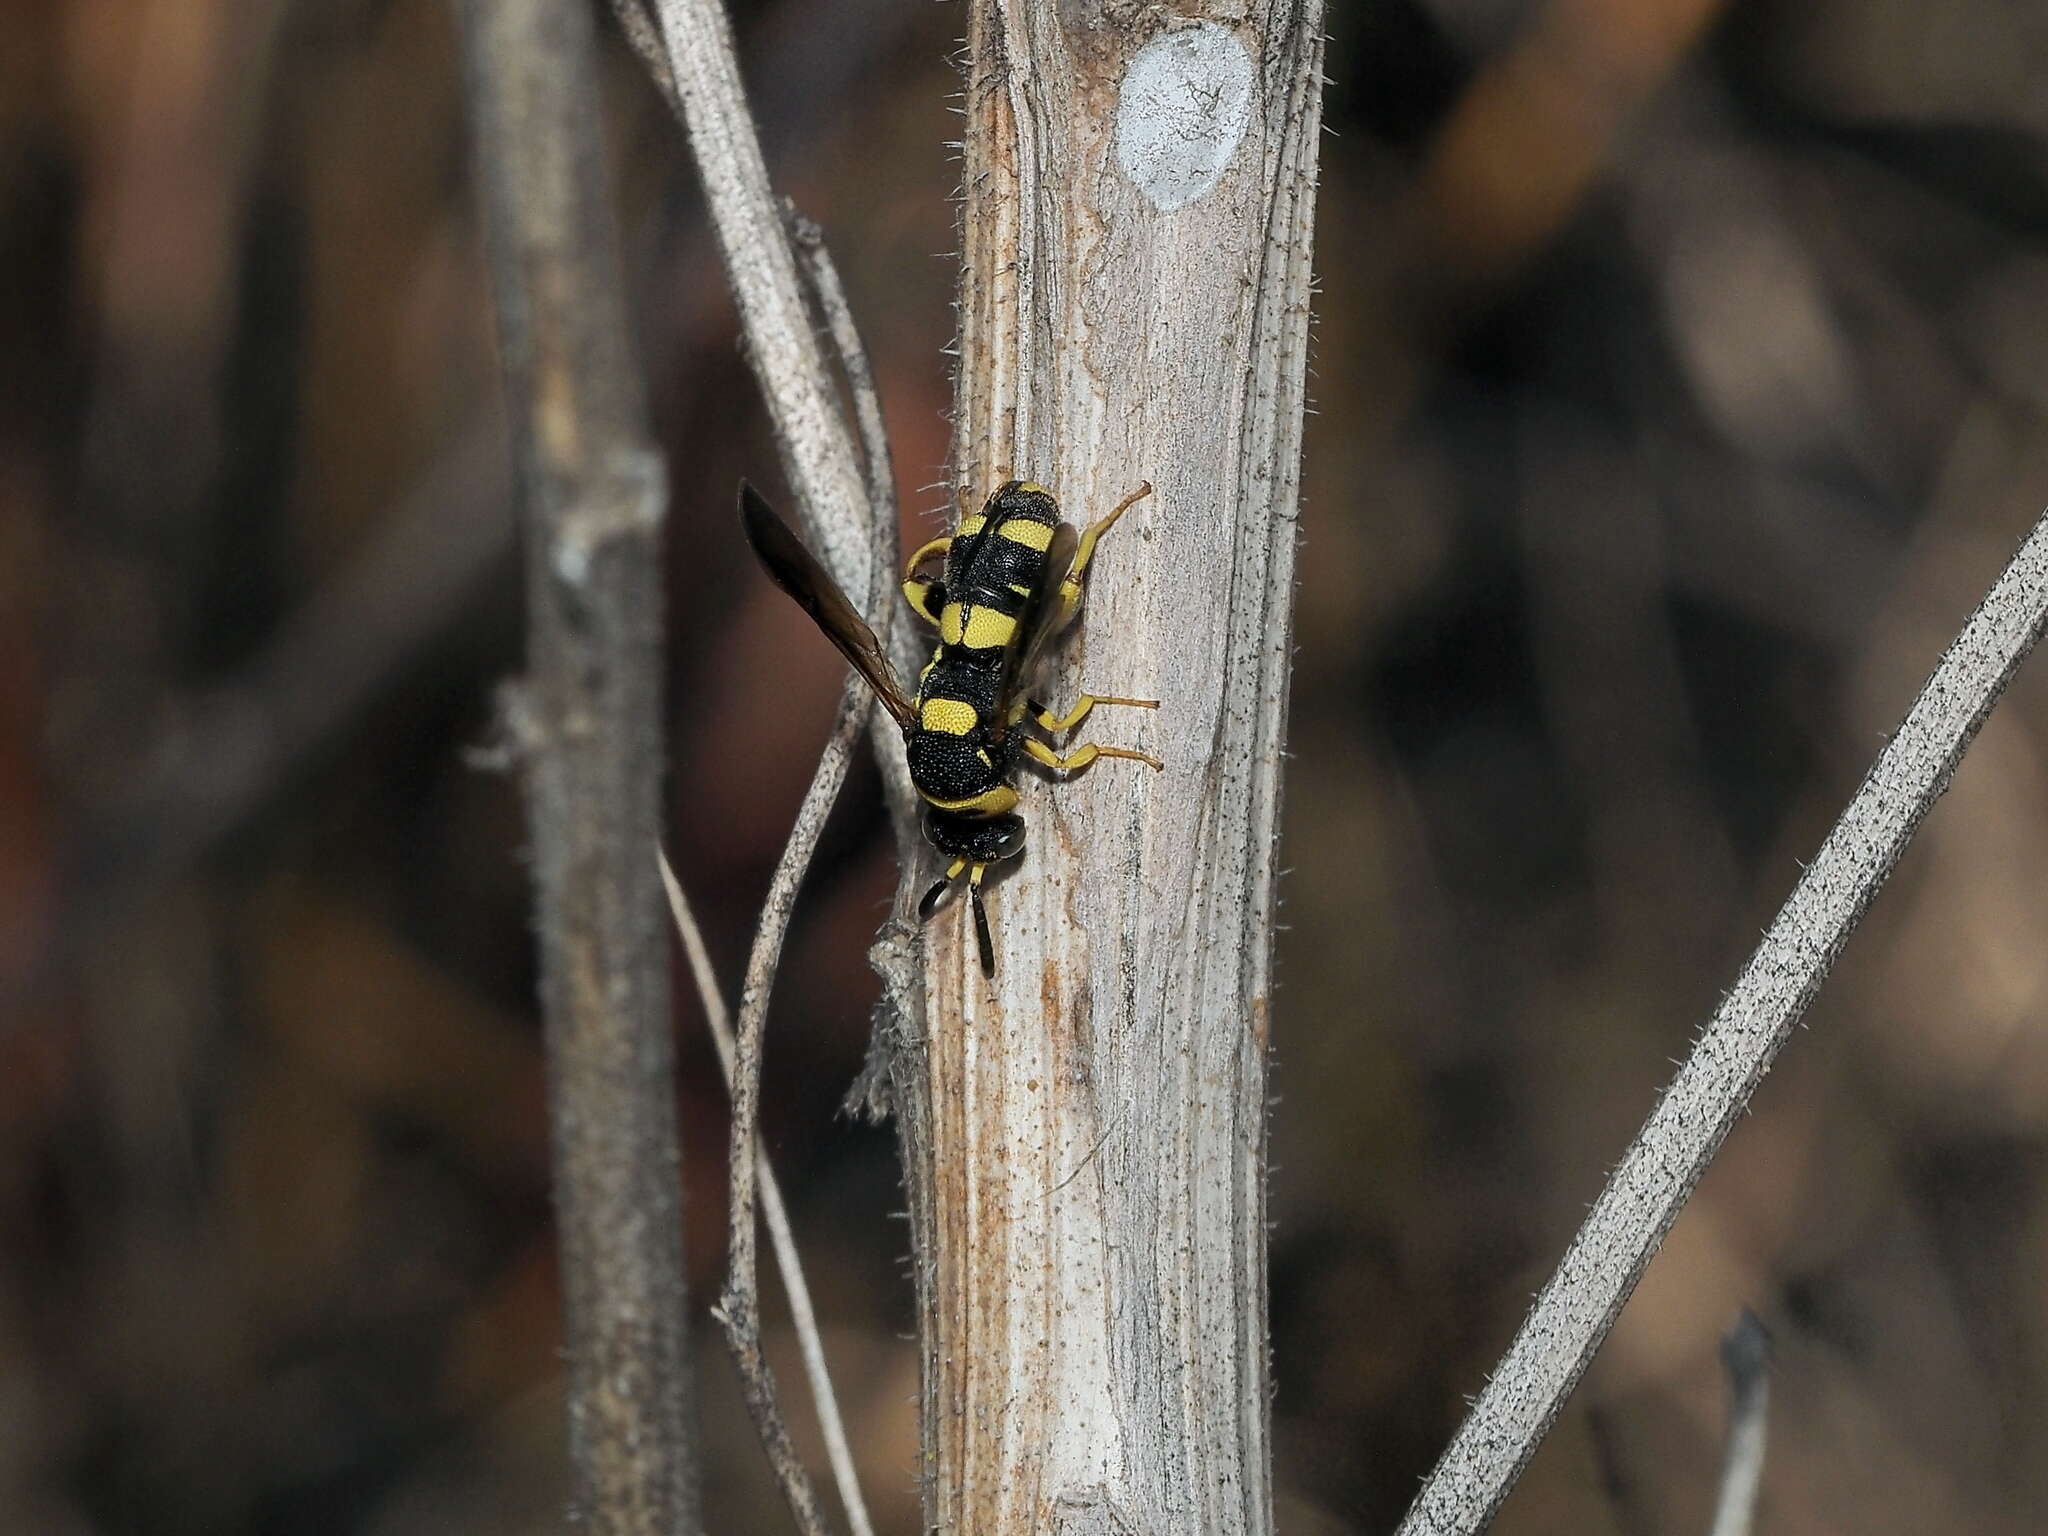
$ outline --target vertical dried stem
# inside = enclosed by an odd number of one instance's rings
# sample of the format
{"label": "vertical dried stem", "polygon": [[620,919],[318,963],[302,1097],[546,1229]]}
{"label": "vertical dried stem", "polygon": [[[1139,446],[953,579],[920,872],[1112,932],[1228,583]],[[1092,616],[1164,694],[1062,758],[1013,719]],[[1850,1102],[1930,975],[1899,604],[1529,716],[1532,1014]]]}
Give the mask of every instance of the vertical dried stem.
{"label": "vertical dried stem", "polygon": [[1088,739],[1144,747],[1167,762],[1164,775],[1110,760],[1065,786],[1023,785],[1032,847],[991,893],[1000,954],[995,985],[984,984],[960,922],[933,923],[922,1081],[896,1089],[920,1264],[928,1526],[989,1536],[1056,1531],[1262,1533],[1272,1527],[1266,1340],[1265,1133],[1269,974],[1321,81],[1321,9],[1313,0],[1242,6],[1230,25],[1032,0],[978,0],[970,9],[956,468],[975,496],[1014,476],[1051,485],[1076,524],[1100,515],[1144,479],[1156,486],[1097,552],[1084,620],[1043,686],[1055,705],[1082,690],[1161,699],[1157,712],[1099,710],[1083,729]]}
{"label": "vertical dried stem", "polygon": [[700,1528],[695,1467],[686,1431],[685,1305],[667,975],[658,882],[646,852],[659,838],[661,748],[659,544],[666,498],[661,466],[648,443],[641,392],[626,334],[591,58],[591,14],[575,0],[465,0],[462,8],[474,137],[527,527],[530,675],[508,708],[527,769],[566,1312],[577,1507],[586,1527],[605,1536],[673,1536]]}

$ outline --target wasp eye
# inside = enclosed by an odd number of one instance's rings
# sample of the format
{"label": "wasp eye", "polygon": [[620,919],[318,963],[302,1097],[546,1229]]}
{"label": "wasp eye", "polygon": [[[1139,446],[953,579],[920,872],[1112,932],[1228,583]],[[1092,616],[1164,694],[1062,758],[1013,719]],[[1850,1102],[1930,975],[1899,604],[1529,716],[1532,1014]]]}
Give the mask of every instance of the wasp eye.
{"label": "wasp eye", "polygon": [[1026,828],[1021,816],[1007,815],[993,820],[989,829],[989,837],[983,857],[990,861],[1002,860],[1014,857],[1023,852],[1026,836]]}

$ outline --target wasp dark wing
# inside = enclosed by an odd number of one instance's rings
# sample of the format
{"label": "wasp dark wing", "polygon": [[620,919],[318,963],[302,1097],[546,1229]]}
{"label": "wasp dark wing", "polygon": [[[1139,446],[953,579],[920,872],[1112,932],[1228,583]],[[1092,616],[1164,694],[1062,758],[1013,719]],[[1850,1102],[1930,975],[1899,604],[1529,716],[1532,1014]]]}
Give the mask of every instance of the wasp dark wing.
{"label": "wasp dark wing", "polygon": [[1079,538],[1073,525],[1062,522],[1056,527],[1046,553],[1044,573],[1019,620],[1006,670],[997,717],[997,734],[1005,732],[1013,703],[1030,688],[1032,676],[1047,646],[1063,627],[1059,591],[1073,562]]}
{"label": "wasp dark wing", "polygon": [[872,689],[900,726],[908,730],[917,722],[916,710],[904,694],[873,633],[820,562],[749,483],[740,482],[739,505],[743,529],[755,553],[775,583],[804,608]]}

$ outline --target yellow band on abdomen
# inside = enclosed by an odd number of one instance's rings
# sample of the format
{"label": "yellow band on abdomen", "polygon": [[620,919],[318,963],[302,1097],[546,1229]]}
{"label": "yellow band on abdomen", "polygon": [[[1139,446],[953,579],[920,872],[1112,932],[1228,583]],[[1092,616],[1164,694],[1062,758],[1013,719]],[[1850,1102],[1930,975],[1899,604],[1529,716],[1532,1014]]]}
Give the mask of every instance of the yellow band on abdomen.
{"label": "yellow band on abdomen", "polygon": [[995,816],[1011,810],[1018,802],[1016,791],[1008,785],[1000,785],[974,796],[959,800],[944,800],[927,794],[923,796],[930,805],[937,809],[960,814]]}

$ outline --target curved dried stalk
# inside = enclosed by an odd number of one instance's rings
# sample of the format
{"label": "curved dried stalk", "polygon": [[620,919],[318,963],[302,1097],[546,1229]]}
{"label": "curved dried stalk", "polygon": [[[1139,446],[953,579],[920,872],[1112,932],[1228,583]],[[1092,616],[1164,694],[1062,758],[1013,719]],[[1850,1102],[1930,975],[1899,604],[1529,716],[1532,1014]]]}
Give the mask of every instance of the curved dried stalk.
{"label": "curved dried stalk", "polygon": [[[891,646],[890,637],[902,628],[894,624],[896,531],[898,516],[893,461],[878,392],[864,344],[819,225],[788,208],[784,212],[809,291],[825,321],[845,381],[863,455],[869,520],[868,539],[871,555],[868,613],[885,650],[908,675],[902,645]],[[921,842],[917,822],[918,801],[895,724],[878,705],[871,712],[871,729],[907,883]]]}
{"label": "curved dried stalk", "polygon": [[756,1217],[759,1090],[766,1013],[799,886],[841,787],[871,704],[864,682],[854,677],[843,694],[837,721],[800,808],[793,831],[773,874],[748,963],[739,1009],[732,1100],[727,1278],[716,1311],[737,1364],[749,1411],[799,1529],[807,1536],[824,1536],[829,1531],[811,1479],[794,1450],[760,1341]]}
{"label": "curved dried stalk", "polygon": [[1662,1239],[1916,830],[1945,788],[1976,731],[2048,622],[2048,516],[2043,517],[1944,655],[1619,1164],[1490,1380],[1398,1529],[1402,1536],[1448,1536],[1479,1531],[1493,1517],[1618,1315]]}
{"label": "curved dried stalk", "polygon": [[[811,1296],[781,1190],[766,1151],[756,1137],[762,1215],[791,1310],[793,1324],[833,1474],[853,1536],[872,1536],[872,1523],[864,1501],[825,1356]],[[735,1046],[728,1011],[695,916],[666,856],[657,855],[673,921],[685,954],[730,1093],[735,1074]]]}
{"label": "curved dried stalk", "polygon": [[865,492],[853,444],[809,315],[795,259],[746,103],[726,15],[716,0],[652,0],[690,141],[747,340],[747,353],[767,404],[785,469],[807,532],[828,567],[848,592],[866,591],[870,566],[888,558],[871,544]]}

